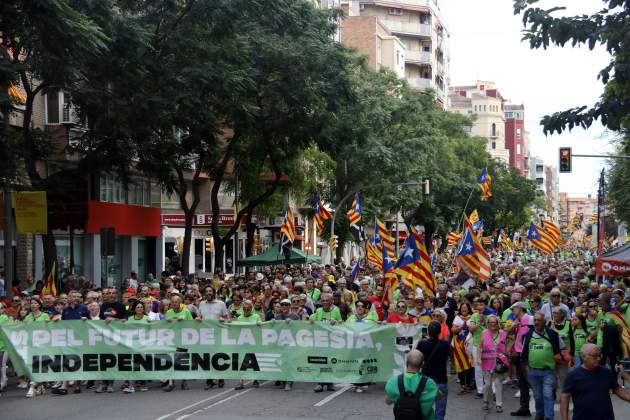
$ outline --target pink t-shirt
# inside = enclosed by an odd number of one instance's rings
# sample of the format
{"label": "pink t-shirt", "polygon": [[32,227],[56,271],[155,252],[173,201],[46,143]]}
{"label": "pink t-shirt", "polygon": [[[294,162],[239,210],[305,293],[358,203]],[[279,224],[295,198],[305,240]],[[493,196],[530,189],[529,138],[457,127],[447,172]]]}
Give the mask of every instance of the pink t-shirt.
{"label": "pink t-shirt", "polygon": [[516,338],[514,344],[514,350],[519,353],[521,353],[523,349],[523,338],[525,334],[529,331],[529,326],[533,325],[533,316],[526,314],[519,320],[515,320],[514,323],[518,325],[516,331]]}

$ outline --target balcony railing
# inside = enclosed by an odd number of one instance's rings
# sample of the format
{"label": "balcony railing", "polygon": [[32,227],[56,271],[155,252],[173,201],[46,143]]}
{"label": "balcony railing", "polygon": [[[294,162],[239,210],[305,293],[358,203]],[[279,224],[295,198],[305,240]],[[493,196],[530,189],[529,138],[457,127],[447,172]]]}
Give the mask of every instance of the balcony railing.
{"label": "balcony railing", "polygon": [[417,89],[427,89],[432,87],[432,81],[431,79],[419,78],[407,78],[407,80],[411,87]]}
{"label": "balcony railing", "polygon": [[431,63],[431,53],[426,51],[421,51],[407,50],[405,59],[409,62],[426,63]]}
{"label": "balcony railing", "polygon": [[381,19],[382,23],[393,33],[407,34],[430,37],[432,32],[431,25],[427,24],[404,22],[391,19]]}

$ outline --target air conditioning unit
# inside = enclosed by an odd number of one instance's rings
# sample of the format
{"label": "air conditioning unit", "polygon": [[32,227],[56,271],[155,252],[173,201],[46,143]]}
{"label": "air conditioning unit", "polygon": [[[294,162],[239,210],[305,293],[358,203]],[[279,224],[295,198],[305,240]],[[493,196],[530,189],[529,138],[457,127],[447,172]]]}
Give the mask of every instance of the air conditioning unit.
{"label": "air conditioning unit", "polygon": [[78,120],[74,106],[71,105],[71,104],[65,103],[62,109],[61,117],[61,121],[59,121],[63,124],[73,124],[78,122]]}
{"label": "air conditioning unit", "polygon": [[388,14],[393,15],[395,15],[402,16],[404,12],[403,11],[402,9],[394,8],[389,8],[388,10]]}

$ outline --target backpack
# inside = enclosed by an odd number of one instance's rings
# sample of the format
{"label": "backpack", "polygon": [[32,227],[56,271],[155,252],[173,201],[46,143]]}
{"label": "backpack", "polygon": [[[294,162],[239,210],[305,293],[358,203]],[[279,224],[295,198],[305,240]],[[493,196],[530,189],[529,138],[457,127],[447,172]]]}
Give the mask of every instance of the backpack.
{"label": "backpack", "polygon": [[424,389],[427,382],[427,377],[423,375],[416,391],[413,393],[409,391],[405,391],[404,384],[404,374],[398,375],[398,387],[400,396],[393,409],[395,420],[422,420],[423,418],[421,410],[420,400],[419,399]]}

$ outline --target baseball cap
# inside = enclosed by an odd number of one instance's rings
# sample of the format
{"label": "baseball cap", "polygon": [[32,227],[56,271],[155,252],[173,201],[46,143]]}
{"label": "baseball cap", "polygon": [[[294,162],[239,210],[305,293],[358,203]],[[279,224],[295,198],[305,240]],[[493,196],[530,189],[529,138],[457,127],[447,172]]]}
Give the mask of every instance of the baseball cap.
{"label": "baseball cap", "polygon": [[520,301],[515,303],[510,307],[510,309],[519,308],[526,310],[527,310],[527,307],[525,303]]}
{"label": "baseball cap", "polygon": [[261,273],[257,273],[255,277],[257,281],[262,281],[264,277],[265,276]]}
{"label": "baseball cap", "polygon": [[279,302],[282,304],[291,304],[291,301],[288,299],[283,299]]}

